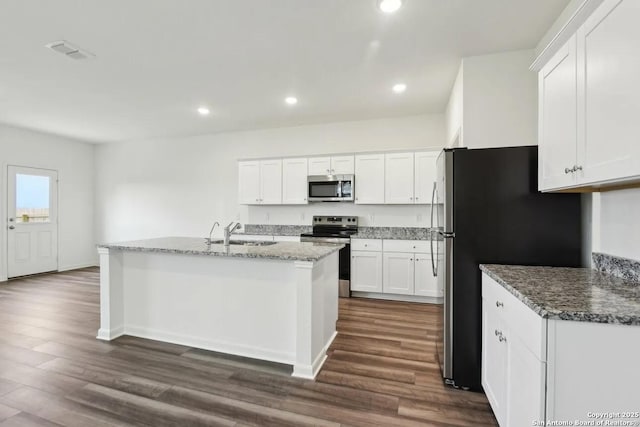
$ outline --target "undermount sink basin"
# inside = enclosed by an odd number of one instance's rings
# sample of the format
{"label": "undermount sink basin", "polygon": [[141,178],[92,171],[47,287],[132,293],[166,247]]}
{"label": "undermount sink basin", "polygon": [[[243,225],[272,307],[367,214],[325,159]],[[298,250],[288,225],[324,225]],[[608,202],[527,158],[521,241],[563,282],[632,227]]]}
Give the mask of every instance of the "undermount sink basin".
{"label": "undermount sink basin", "polygon": [[[230,240],[230,245],[256,246],[269,246],[277,243],[278,242],[270,241],[252,241],[234,240]],[[211,244],[224,244],[223,239],[213,239],[212,241],[211,239]],[[208,241],[208,239],[204,240]]]}

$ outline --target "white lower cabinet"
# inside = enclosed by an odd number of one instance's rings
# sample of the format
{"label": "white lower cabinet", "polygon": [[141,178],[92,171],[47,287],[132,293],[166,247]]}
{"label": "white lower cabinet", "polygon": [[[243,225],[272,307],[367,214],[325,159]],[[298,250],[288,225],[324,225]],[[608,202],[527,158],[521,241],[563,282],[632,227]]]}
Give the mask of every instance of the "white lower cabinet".
{"label": "white lower cabinet", "polygon": [[541,341],[546,323],[531,310],[489,277],[483,273],[482,295],[482,385],[498,422],[502,426],[517,426],[536,425],[532,422],[545,419],[544,392],[546,365],[540,358],[546,356],[542,351]]}
{"label": "white lower cabinet", "polygon": [[438,287],[437,279],[433,274],[431,259],[431,254],[421,253],[416,253],[414,260],[414,273],[415,281],[414,294],[417,296],[422,296],[438,298],[442,298],[444,294],[443,290]]}
{"label": "white lower cabinet", "polygon": [[373,292],[382,292],[382,255],[380,252],[366,251],[355,251],[351,250],[351,270],[350,285],[352,291]]}
{"label": "white lower cabinet", "polygon": [[[434,303],[443,296],[443,291],[439,290],[436,278],[432,275],[430,248],[428,241],[367,239],[354,239],[351,243],[351,290],[360,292],[379,293],[381,298],[385,295],[390,295],[390,299],[403,299],[403,296],[418,297],[432,297]],[[366,267],[367,260],[375,257],[380,260],[380,267],[371,268],[367,273],[362,270]],[[413,299],[407,301],[426,301],[423,299]],[[367,297],[376,297],[374,294]]]}
{"label": "white lower cabinet", "polygon": [[[588,413],[634,413],[640,409],[637,388],[640,381],[640,370],[637,366],[637,356],[640,352],[640,326],[582,321],[547,319],[541,317],[487,275],[482,275],[482,385],[500,426],[512,427],[544,425],[543,420],[561,421],[568,420],[577,425],[592,425]],[[633,422],[639,421],[640,417],[634,417]],[[624,420],[620,418],[608,421]]]}
{"label": "white lower cabinet", "polygon": [[393,294],[413,295],[415,283],[414,272],[414,254],[410,253],[383,253],[383,292]]}

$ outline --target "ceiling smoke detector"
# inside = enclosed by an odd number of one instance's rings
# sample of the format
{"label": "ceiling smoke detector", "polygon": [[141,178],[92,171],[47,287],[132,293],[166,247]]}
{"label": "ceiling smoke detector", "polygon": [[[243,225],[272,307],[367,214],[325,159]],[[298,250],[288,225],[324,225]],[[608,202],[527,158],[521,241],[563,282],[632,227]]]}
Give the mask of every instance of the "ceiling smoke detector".
{"label": "ceiling smoke detector", "polygon": [[85,50],[79,48],[64,40],[63,40],[50,43],[44,46],[56,52],[64,55],[69,58],[76,60],[80,60],[91,59],[95,57],[95,55]]}

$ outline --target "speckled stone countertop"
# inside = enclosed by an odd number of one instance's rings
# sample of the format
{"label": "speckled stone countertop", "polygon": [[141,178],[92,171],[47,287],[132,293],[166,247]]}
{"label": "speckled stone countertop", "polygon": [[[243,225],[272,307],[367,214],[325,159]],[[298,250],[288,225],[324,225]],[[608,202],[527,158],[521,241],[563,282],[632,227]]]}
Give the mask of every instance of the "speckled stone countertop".
{"label": "speckled stone countertop", "polygon": [[352,239],[383,239],[406,240],[429,240],[431,234],[429,228],[409,227],[364,227],[362,226],[358,228],[358,233],[351,236]]}
{"label": "speckled stone countertop", "polygon": [[543,318],[604,323],[612,323],[630,325],[640,325],[640,283],[623,279],[588,268],[578,268],[490,265],[483,265],[479,268]]}
{"label": "speckled stone countertop", "polygon": [[152,239],[98,245],[98,247],[124,251],[158,253],[164,253],[226,257],[255,258],[289,261],[317,261],[341,249],[343,245],[337,244],[281,242],[266,246],[252,246],[232,244],[228,248],[221,244],[214,244],[208,247],[204,238],[178,237],[165,237]]}
{"label": "speckled stone countertop", "polygon": [[296,225],[277,225],[255,224],[246,224],[244,227],[244,233],[251,235],[263,235],[286,236],[298,236],[303,233],[312,233],[312,226]]}

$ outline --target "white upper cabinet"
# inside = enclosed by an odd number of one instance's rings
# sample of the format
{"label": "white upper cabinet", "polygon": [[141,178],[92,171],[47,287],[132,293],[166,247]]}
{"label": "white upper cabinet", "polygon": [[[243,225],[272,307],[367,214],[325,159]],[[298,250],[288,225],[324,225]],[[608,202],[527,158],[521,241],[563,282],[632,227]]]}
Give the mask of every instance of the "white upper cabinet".
{"label": "white upper cabinet", "polygon": [[238,180],[239,184],[239,204],[282,204],[282,160],[276,158],[276,160],[242,161],[238,163],[239,176]]}
{"label": "white upper cabinet", "polygon": [[577,93],[576,89],[577,79],[576,44],[575,35],[551,60],[539,73],[539,185],[540,189],[551,189],[573,185],[577,179],[575,174],[577,142]]}
{"label": "white upper cabinet", "polygon": [[578,103],[579,107],[578,124],[578,167],[582,167],[580,179],[586,183],[607,181],[640,175],[640,144],[637,139],[640,133],[640,6],[638,0],[606,0],[587,20],[578,31]]}
{"label": "white upper cabinet", "polygon": [[354,174],[354,155],[346,155],[344,156],[335,156],[331,157],[331,174],[340,174],[345,175]]}
{"label": "white upper cabinet", "polygon": [[385,154],[385,204],[414,204],[414,152],[409,153],[393,153]]}
{"label": "white upper cabinet", "polygon": [[307,158],[289,158],[283,160],[282,167],[282,204],[307,204],[307,185],[308,167]]}
{"label": "white upper cabinet", "polygon": [[313,157],[308,159],[308,175],[326,175],[330,174],[331,168],[331,157]]}
{"label": "white upper cabinet", "polygon": [[308,175],[318,175],[341,174],[354,174],[354,155],[343,155],[345,156],[319,157],[313,157],[308,159],[309,171]]}
{"label": "white upper cabinet", "polygon": [[640,180],[640,145],[636,142],[640,131],[640,54],[640,3],[636,0],[605,0],[584,22],[568,41],[539,71],[539,188],[544,191],[604,186]]}
{"label": "white upper cabinet", "polygon": [[259,204],[260,202],[261,189],[260,170],[260,161],[242,161],[238,163],[239,177],[239,194],[238,199],[240,204]]}
{"label": "white upper cabinet", "polygon": [[277,204],[294,205],[308,203],[308,184],[307,177],[311,175],[354,175],[355,204],[430,204],[433,185],[436,173],[436,160],[439,152],[416,152],[352,154],[320,157],[272,159],[239,161],[239,203],[250,205]]}
{"label": "white upper cabinet", "polygon": [[364,154],[355,156],[355,204],[385,204],[385,158],[384,154]]}
{"label": "white upper cabinet", "polygon": [[417,204],[430,204],[434,182],[436,181],[436,165],[439,152],[437,151],[433,151],[431,152],[416,152],[414,155],[415,162],[414,169],[414,202]]}

